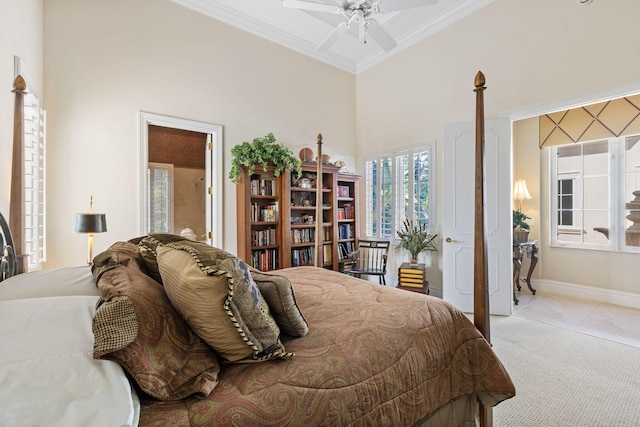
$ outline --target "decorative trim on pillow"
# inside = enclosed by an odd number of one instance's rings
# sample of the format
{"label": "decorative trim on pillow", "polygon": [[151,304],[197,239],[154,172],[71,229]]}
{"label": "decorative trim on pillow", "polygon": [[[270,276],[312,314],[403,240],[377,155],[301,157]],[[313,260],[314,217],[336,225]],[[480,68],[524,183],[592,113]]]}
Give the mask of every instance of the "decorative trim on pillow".
{"label": "decorative trim on pillow", "polygon": [[303,337],[308,333],[309,327],[297,304],[291,283],[287,277],[279,275],[264,273],[252,268],[250,271],[252,277],[269,306],[272,314],[282,332],[293,337]]}
{"label": "decorative trim on pillow", "polygon": [[279,339],[280,332],[277,323],[270,313],[268,305],[250,274],[247,265],[238,258],[222,250],[202,243],[184,240],[180,242],[164,244],[157,247],[158,263],[166,291],[173,305],[183,316],[192,329],[223,358],[231,362],[239,362],[262,361],[276,358],[285,359],[292,357],[293,353],[287,352]]}

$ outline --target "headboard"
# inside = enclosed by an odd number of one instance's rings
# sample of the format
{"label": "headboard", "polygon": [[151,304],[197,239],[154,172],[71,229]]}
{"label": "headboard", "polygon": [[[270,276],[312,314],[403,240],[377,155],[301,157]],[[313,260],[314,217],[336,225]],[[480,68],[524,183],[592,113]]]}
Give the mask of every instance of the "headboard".
{"label": "headboard", "polygon": [[13,239],[7,223],[3,215],[0,212],[0,248],[2,252],[0,254],[0,282],[16,274],[17,270],[17,261],[15,256]]}

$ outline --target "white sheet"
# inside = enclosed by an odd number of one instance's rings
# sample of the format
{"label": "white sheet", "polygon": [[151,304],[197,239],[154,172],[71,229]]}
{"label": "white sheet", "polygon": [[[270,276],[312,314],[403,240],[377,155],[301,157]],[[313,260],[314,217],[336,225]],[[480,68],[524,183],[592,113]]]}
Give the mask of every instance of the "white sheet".
{"label": "white sheet", "polygon": [[93,341],[91,323],[98,297],[92,296],[64,296],[21,299],[0,302],[0,426],[58,426],[62,427],[87,426],[137,426],[139,417],[139,402],[121,367],[113,362],[92,359]]}
{"label": "white sheet", "polygon": [[84,295],[99,296],[99,292],[94,282],[90,266],[86,266],[60,268],[56,269],[33,271],[14,276],[0,283],[0,301],[14,299],[70,295]]}

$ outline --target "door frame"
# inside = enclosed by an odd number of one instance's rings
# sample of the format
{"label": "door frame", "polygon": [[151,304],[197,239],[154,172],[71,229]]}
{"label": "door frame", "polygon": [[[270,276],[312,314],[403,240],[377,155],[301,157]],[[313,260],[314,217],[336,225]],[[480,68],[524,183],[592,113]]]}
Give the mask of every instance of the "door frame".
{"label": "door frame", "polygon": [[211,155],[206,157],[206,169],[205,174],[207,187],[211,190],[207,191],[206,218],[207,243],[217,247],[222,247],[223,237],[222,217],[223,195],[223,139],[222,126],[214,124],[140,111],[139,116],[139,138],[140,150],[139,173],[139,196],[140,202],[138,215],[139,221],[139,235],[148,234],[148,221],[147,217],[148,205],[147,195],[148,181],[147,173],[148,165],[148,130],[150,125],[159,126],[208,134],[207,142],[210,146]]}

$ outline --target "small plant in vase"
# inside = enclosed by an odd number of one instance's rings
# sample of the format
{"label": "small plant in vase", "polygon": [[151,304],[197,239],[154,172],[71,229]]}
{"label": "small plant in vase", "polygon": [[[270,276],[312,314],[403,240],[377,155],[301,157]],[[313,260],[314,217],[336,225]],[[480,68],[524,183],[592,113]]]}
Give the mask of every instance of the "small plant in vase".
{"label": "small plant in vase", "polygon": [[232,158],[232,165],[229,173],[229,177],[232,182],[236,184],[240,183],[240,178],[243,166],[249,168],[249,175],[253,174],[256,166],[261,165],[265,171],[269,165],[274,166],[274,172],[275,176],[279,176],[285,169],[289,169],[299,178],[302,172],[301,163],[300,159],[295,156],[292,151],[281,143],[277,143],[272,132],[263,137],[256,138],[250,143],[246,141],[239,145],[234,146],[231,150]]}
{"label": "small plant in vase", "polygon": [[400,240],[399,247],[406,250],[410,253],[410,262],[413,266],[418,264],[418,257],[420,253],[428,251],[437,251],[437,248],[435,240],[438,234],[431,234],[425,225],[417,224],[410,220],[406,219],[403,222],[403,229],[396,232]]}
{"label": "small plant in vase", "polygon": [[528,236],[530,228],[529,224],[525,220],[532,219],[519,210],[513,210],[513,243],[523,243],[528,241]]}

